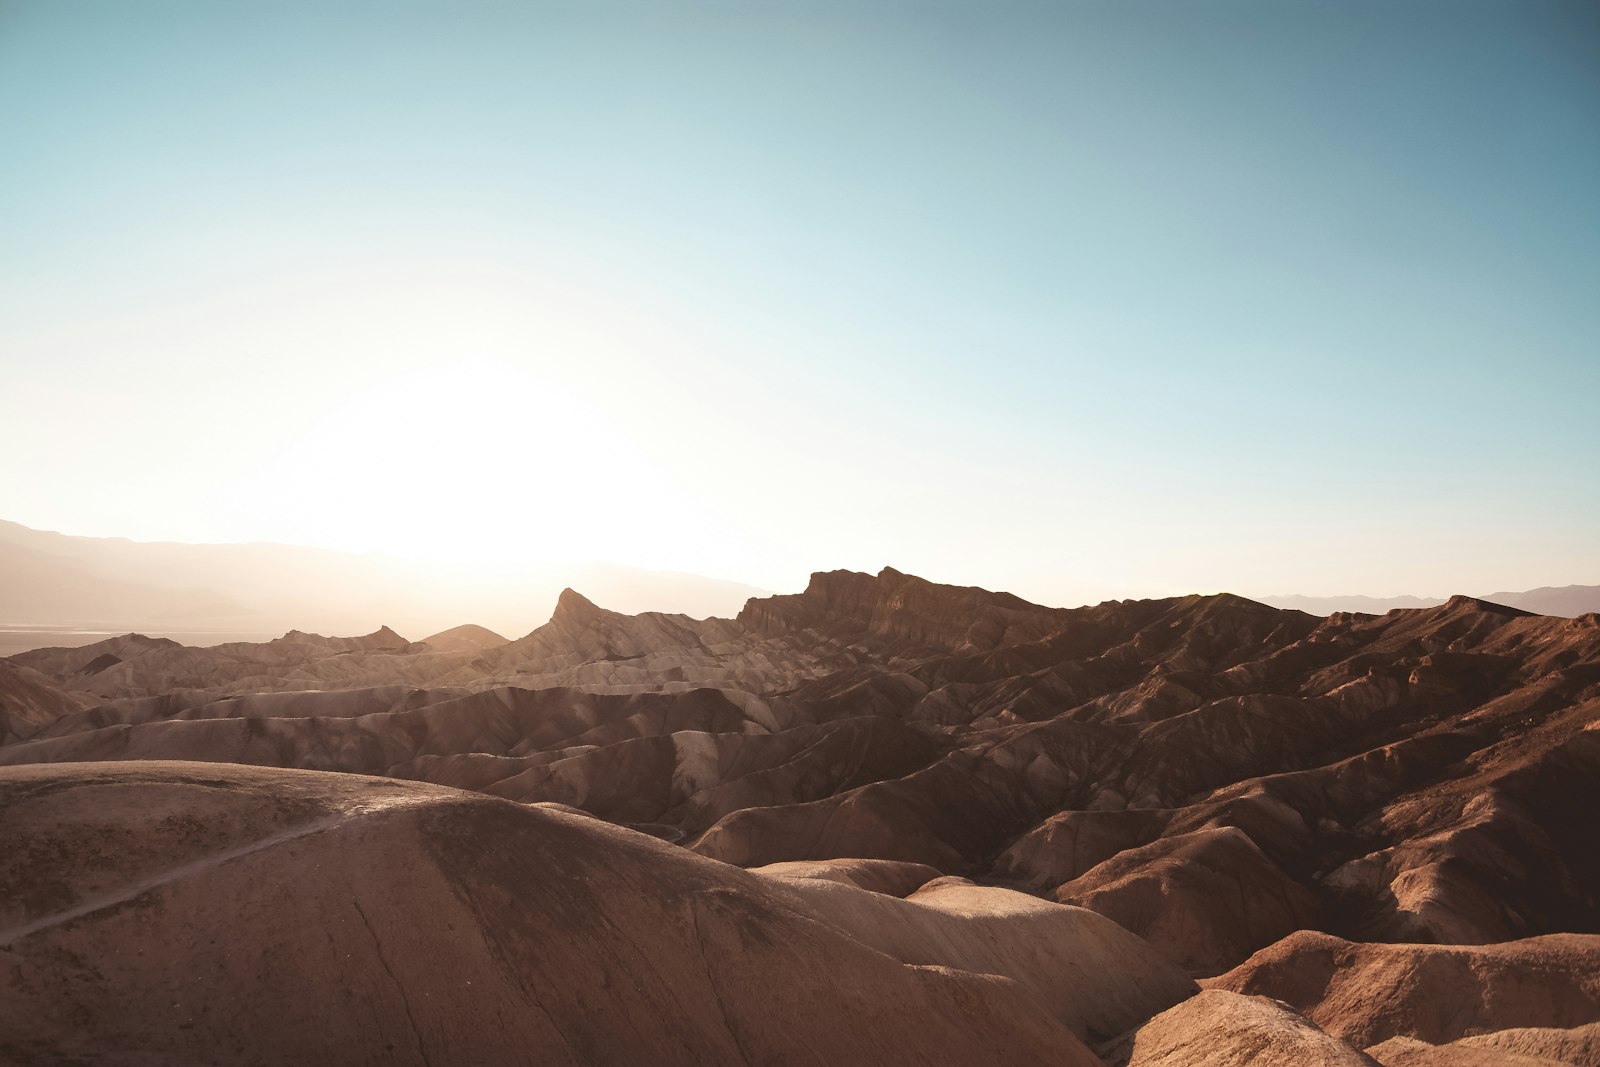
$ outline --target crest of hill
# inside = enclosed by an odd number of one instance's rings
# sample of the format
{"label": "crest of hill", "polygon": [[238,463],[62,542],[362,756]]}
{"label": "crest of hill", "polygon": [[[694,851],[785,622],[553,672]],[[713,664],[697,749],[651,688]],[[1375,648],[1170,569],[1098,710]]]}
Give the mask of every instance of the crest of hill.
{"label": "crest of hill", "polygon": [[474,624],[465,624],[425,637],[421,643],[439,651],[454,652],[477,651],[506,644],[508,639],[485,627]]}
{"label": "crest of hill", "polygon": [[69,693],[58,688],[45,676],[24,666],[0,660],[0,744],[27,738],[64,716],[83,710],[93,702],[83,694]]}
{"label": "crest of hill", "polygon": [[334,651],[404,651],[413,647],[411,643],[385,624],[372,633],[355,637],[328,637],[318,634],[292,630],[273,642],[313,644]]}
{"label": "crest of hill", "polygon": [[[1497,591],[1475,598],[1481,601],[1506,606],[1541,615],[1574,618],[1600,610],[1600,585],[1569,585],[1561,587],[1544,587],[1523,591]],[[1294,594],[1263,596],[1262,601],[1280,608],[1300,610],[1321,616],[1344,612],[1379,615],[1398,609],[1432,608],[1443,604],[1450,598],[1408,596],[1378,597],[1358,595],[1312,596]]]}
{"label": "crest of hill", "polygon": [[893,639],[909,645],[956,651],[981,651],[1042,637],[1061,624],[1067,612],[1034,604],[1012,594],[969,587],[942,585],[886,567],[875,576],[846,570],[814,573],[804,593],[749,600],[737,620],[754,633],[771,636],[814,630],[853,630],[876,637]]}
{"label": "crest of hill", "polygon": [[78,647],[50,647],[31,650],[10,658],[10,662],[29,668],[61,680],[80,674],[92,674],[108,666],[155,651],[181,649],[186,647],[168,638],[151,638],[139,633],[128,633]]}

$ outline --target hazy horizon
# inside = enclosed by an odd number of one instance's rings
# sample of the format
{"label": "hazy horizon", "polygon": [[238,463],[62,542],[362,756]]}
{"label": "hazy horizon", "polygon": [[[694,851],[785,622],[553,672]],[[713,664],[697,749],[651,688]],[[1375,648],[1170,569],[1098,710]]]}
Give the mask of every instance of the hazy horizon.
{"label": "hazy horizon", "polygon": [[[326,629],[351,634],[390,624],[412,637],[464,623],[485,623],[492,629],[522,633],[544,622],[561,589],[571,587],[603,607],[629,614],[652,611],[733,618],[748,598],[797,593],[807,586],[805,578],[783,589],[756,587],[717,575],[633,568],[601,560],[440,561],[267,542],[235,543],[151,542],[125,538],[86,538],[33,529],[0,518],[0,577],[11,596],[0,598],[0,630],[106,632],[113,619],[133,620],[163,634],[212,632],[274,636],[287,629]],[[1482,584],[1453,590],[1376,594],[1361,591],[1198,589],[1175,591],[1170,596],[1228,593],[1313,613],[1431,606],[1459,594],[1493,599],[1503,593],[1501,602],[1542,613],[1573,615],[1600,608],[1600,584],[1577,580],[1525,590]],[[114,580],[147,615],[79,615],[33,624],[13,609],[18,578],[42,584],[27,555],[15,559],[4,552],[8,545],[55,555],[74,569],[44,575],[39,602],[49,606],[40,619],[66,601],[99,602],[105,591],[92,586],[87,594],[71,587],[84,577]],[[1053,601],[1026,587],[1000,590],[1048,607],[1085,607],[1089,601]],[[926,573],[916,576],[945,585],[968,585],[957,576]],[[891,560],[865,570],[902,569]],[[1568,591],[1579,596],[1521,596]],[[819,565],[815,571],[846,569]],[[51,543],[64,535],[68,544]]]}
{"label": "hazy horizon", "polygon": [[0,7],[0,350],[1,518],[74,535],[201,543],[272,542],[439,561],[601,560],[791,592],[815,569],[899,570],[1060,605],[1225,589],[1245,595],[1441,595],[1600,581],[1600,357],[1600,8],[1579,3],[896,5],[243,5],[50,2]]}

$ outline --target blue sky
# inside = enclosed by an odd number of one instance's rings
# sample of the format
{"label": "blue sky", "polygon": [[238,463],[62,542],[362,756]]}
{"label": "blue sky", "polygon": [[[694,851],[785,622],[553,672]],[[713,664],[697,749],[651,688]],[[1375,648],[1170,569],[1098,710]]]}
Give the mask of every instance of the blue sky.
{"label": "blue sky", "polygon": [[711,4],[12,3],[0,11],[0,474],[6,518],[69,532],[189,540],[269,539],[423,555],[598,556],[791,588],[817,567],[895,567],[1060,602],[1198,591],[1433,594],[1600,580],[1600,9],[1591,3]]}

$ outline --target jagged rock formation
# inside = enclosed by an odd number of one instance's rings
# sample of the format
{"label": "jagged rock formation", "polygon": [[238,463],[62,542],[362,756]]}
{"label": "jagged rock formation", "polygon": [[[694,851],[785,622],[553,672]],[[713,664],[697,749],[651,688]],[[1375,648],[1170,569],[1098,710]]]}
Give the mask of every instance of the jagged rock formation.
{"label": "jagged rock formation", "polygon": [[[59,697],[0,745],[0,765],[181,759],[384,775],[597,816],[763,876],[764,892],[798,910],[832,915],[833,930],[904,962],[1007,977],[1080,1041],[1101,1042],[1137,1028],[1186,995],[1184,971],[1221,991],[1276,997],[1326,1033],[1333,1062],[1400,1037],[1376,1057],[1409,1057],[1511,1028],[1577,1029],[1600,1020],[1600,1002],[1577,975],[1596,964],[1581,936],[1600,934],[1600,858],[1589,817],[1600,793],[1600,616],[1553,619],[1461,596],[1435,608],[1317,618],[1221,594],[1054,610],[985,590],[941,586],[888,569],[879,574],[817,573],[803,594],[751,600],[735,620],[611,612],[568,589],[548,624],[515,641],[445,650],[385,631],[352,640],[293,633],[272,642],[194,649],[132,636],[82,649],[38,651],[10,662]],[[1191,1029],[1282,1050],[1323,1046],[1291,1019],[1213,996],[1145,1035],[1148,1062],[1188,1063],[1169,1039]],[[1496,1009],[1460,1025],[1439,1025],[1420,1006],[1513,986],[1522,974],[1566,1009],[1540,1014],[1517,996],[1494,994]],[[1066,962],[1075,944],[1111,944],[1105,929],[1131,932],[1120,954],[1129,978],[1100,999]],[[961,923],[926,917],[960,905]],[[950,883],[951,875],[1019,892]]]}

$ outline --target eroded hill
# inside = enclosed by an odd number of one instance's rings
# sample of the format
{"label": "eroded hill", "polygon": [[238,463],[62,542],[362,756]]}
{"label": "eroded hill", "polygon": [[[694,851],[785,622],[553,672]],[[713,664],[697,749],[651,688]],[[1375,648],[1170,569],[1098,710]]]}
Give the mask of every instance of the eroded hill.
{"label": "eroded hill", "polygon": [[[1562,1030],[1539,1048],[1581,1046],[1600,1012],[1578,1007],[1557,1019],[1464,1013],[1456,1027],[1380,1026],[1330,1008],[1332,994],[1280,989],[1265,962],[1314,935],[1356,948],[1324,954],[1371,998],[1396,982],[1426,998],[1455,996],[1445,970],[1357,965],[1387,945],[1526,946],[1528,966],[1576,987],[1600,935],[1600,855],[1591,817],[1600,789],[1600,617],[1550,618],[1461,597],[1435,608],[1318,618],[1223,595],[1052,609],[986,590],[943,586],[891,570],[815,574],[805,593],[751,600],[735,620],[613,613],[568,590],[547,626],[504,644],[465,628],[456,648],[410,642],[387,629],[353,640],[292,633],[274,642],[191,648],[129,636],[88,648],[29,652],[9,662],[28,679],[29,713],[13,717],[0,757],[5,782],[58,773],[78,783],[86,762],[184,760],[387,776],[527,804],[557,804],[679,845],[647,854],[712,860],[791,887],[805,873],[815,908],[842,884],[872,900],[896,900],[950,875],[991,887],[968,903],[1007,930],[1082,908],[1115,921],[1175,974],[1220,979],[1216,996],[1174,1008],[1142,1041],[1116,1039],[1188,994],[1092,1025],[1071,1013],[1083,990],[1039,994],[1067,965],[1013,946],[996,956],[934,959],[883,905],[840,902],[830,922],[842,935],[905,963],[1011,976],[1108,1062],[1229,1062],[1171,1059],[1174,1036],[1237,1024],[1280,1035],[1285,1064],[1318,1043],[1408,1062],[1468,1052],[1435,1047],[1518,1026]],[[1236,1010],[1238,994],[1268,994],[1310,1019]],[[299,781],[263,777],[268,794]]]}

